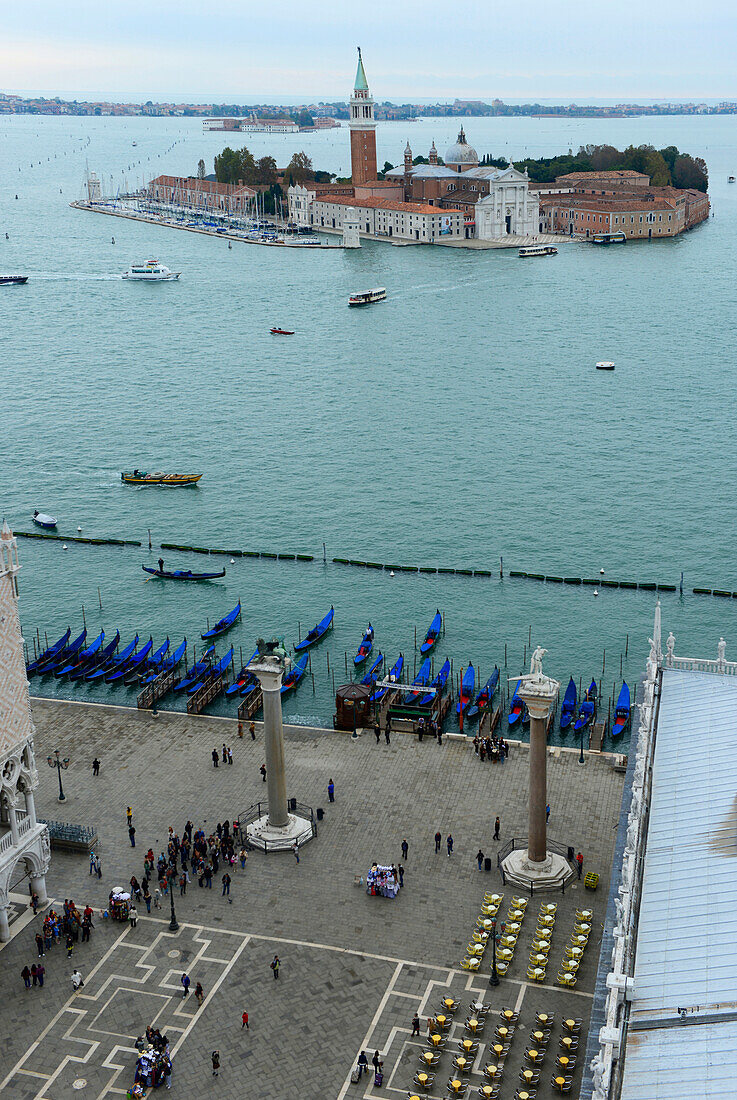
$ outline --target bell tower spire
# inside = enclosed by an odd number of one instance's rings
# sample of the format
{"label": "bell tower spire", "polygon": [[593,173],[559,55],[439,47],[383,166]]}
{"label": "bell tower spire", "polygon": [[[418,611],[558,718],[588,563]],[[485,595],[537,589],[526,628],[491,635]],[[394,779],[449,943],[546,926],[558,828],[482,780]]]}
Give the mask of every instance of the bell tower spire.
{"label": "bell tower spire", "polygon": [[353,92],[350,99],[350,119],[349,123],[351,147],[351,162],[352,180],[354,187],[377,179],[376,142],[374,108],[374,101],[370,93],[364,69],[360,47],[359,46],[357,69]]}

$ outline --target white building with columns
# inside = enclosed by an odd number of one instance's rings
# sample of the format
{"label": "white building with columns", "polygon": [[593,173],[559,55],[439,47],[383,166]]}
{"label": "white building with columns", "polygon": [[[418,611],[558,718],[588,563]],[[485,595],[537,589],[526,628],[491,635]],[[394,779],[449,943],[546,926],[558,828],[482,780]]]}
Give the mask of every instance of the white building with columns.
{"label": "white building with columns", "polygon": [[41,903],[47,900],[45,878],[50,862],[50,846],[47,826],[37,822],[33,790],[39,785],[34,753],[34,734],[23,645],[17,605],[18,594],[17,577],[20,568],[16,541],[6,522],[0,532],[0,942],[10,939],[8,906],[11,884],[25,869],[29,875],[31,887]]}
{"label": "white building with columns", "polygon": [[[536,236],[539,230],[539,203],[537,197],[529,193],[529,179],[526,173],[522,173],[511,166],[505,169],[494,169],[478,168],[472,174],[476,179],[488,179],[489,193],[479,197],[475,207],[476,239],[487,240],[502,238],[509,235],[518,236]],[[452,201],[454,195],[450,192],[448,196]]]}

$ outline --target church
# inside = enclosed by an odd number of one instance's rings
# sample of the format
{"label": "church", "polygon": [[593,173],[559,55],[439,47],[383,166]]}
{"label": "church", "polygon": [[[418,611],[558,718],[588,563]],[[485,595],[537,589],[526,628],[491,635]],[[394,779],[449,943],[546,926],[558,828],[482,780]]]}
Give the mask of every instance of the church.
{"label": "church", "polygon": [[466,140],[463,128],[440,162],[434,142],[430,150],[428,164],[413,165],[413,153],[407,142],[403,166],[388,171],[384,179],[378,179],[374,106],[359,48],[357,71],[350,103],[351,184],[314,184],[291,186],[288,191],[289,219],[301,226],[343,232],[345,241],[357,244],[360,237],[395,240],[402,243],[457,243],[474,238],[492,242],[538,234],[538,200],[530,195],[528,177],[511,166],[505,169],[480,166],[477,152]]}

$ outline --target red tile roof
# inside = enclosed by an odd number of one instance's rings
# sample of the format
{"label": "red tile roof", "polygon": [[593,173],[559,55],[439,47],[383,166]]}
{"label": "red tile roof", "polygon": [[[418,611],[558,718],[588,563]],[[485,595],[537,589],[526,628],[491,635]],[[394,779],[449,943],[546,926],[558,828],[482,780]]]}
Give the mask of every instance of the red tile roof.
{"label": "red tile roof", "polygon": [[589,180],[593,181],[597,180],[614,179],[628,179],[645,177],[649,178],[646,173],[640,172],[633,170],[611,170],[607,171],[583,172],[569,173],[556,177],[556,182],[583,181]]}
{"label": "red tile roof", "polygon": [[246,185],[226,184],[208,180],[203,180],[196,177],[178,177],[167,175],[160,175],[150,181],[149,186],[157,186],[173,189],[195,190],[203,193],[223,195],[230,195],[245,194],[254,195],[255,191]]}
{"label": "red tile roof", "polygon": [[443,209],[429,204],[404,202],[379,198],[373,198],[357,199],[353,197],[332,196],[325,193],[317,193],[316,201],[362,208],[378,209],[419,214],[432,214],[463,213],[457,209]]}

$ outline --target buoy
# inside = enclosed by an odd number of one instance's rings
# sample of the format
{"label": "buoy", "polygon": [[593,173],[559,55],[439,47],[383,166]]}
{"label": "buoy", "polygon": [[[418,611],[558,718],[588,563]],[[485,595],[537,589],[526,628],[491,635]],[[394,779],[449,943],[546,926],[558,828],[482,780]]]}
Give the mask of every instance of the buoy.
{"label": "buoy", "polygon": [[81,526],[78,526],[77,530],[80,534],[82,531],[82,530]]}
{"label": "buoy", "polygon": [[62,548],[63,550],[67,550],[67,548],[68,548],[66,544],[63,544]]}
{"label": "buoy", "polygon": [[594,589],[593,595],[596,597],[597,597],[599,593],[598,590],[599,589]]}
{"label": "buoy", "polygon": [[394,570],[390,571],[390,577],[394,577],[395,575]]}
{"label": "buoy", "polygon": [[230,559],[230,564],[235,564],[235,559],[233,558]]}
{"label": "buoy", "polygon": [[606,572],[605,571],[602,567],[600,570],[600,574],[602,575]]}

